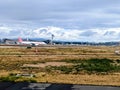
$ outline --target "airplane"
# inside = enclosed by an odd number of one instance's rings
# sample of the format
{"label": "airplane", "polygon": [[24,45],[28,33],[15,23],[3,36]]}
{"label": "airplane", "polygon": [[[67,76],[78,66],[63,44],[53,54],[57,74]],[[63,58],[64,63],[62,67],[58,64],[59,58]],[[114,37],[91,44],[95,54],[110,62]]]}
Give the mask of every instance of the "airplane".
{"label": "airplane", "polygon": [[32,46],[42,45],[46,45],[46,43],[42,41],[41,42],[31,41],[23,41],[22,38],[19,37],[18,39],[18,43],[21,44],[34,45]]}

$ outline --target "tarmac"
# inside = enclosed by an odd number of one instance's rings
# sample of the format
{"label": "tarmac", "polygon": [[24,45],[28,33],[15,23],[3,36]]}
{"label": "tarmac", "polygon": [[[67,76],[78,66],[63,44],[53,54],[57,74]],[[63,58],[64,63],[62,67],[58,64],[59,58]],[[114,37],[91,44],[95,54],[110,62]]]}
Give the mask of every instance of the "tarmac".
{"label": "tarmac", "polygon": [[120,90],[120,87],[108,86],[96,86],[84,85],[80,85],[66,84],[57,84],[43,83],[26,83],[28,82],[17,83],[3,82],[4,83],[0,83],[0,90]]}

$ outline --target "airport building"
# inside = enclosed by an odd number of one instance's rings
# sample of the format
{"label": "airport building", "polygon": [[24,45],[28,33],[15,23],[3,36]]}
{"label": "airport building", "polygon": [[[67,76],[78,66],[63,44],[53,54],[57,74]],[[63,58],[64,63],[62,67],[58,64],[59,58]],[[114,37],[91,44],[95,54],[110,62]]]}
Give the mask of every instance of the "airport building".
{"label": "airport building", "polygon": [[5,44],[17,44],[17,41],[9,39],[4,39],[3,42]]}

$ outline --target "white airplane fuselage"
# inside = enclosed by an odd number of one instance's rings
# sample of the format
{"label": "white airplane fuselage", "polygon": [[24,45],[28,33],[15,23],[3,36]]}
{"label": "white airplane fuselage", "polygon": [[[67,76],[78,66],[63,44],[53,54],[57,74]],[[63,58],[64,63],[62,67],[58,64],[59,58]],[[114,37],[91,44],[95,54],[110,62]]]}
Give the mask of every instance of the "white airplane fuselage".
{"label": "white airplane fuselage", "polygon": [[18,42],[21,44],[26,44],[38,46],[36,45],[46,45],[46,43],[41,41],[41,42],[29,41],[24,41],[20,38],[18,38]]}
{"label": "white airplane fuselage", "polygon": [[19,43],[24,44],[37,45],[46,45],[46,43],[44,42],[38,42],[28,41],[24,41]]}

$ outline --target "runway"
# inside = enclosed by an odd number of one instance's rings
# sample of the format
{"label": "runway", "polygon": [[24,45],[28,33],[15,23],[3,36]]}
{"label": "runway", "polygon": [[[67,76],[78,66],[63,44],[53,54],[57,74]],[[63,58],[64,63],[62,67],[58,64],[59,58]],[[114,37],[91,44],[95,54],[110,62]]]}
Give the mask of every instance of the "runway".
{"label": "runway", "polygon": [[[66,84],[57,84],[43,83],[30,83],[25,82],[21,83],[16,83],[12,84],[8,83],[5,85],[7,85],[6,89],[5,86],[3,88],[1,82],[0,84],[0,90],[120,90],[120,87],[105,86],[93,86],[87,85],[89,86],[85,85],[80,85]],[[5,83],[3,84],[4,86],[5,84]]]}

